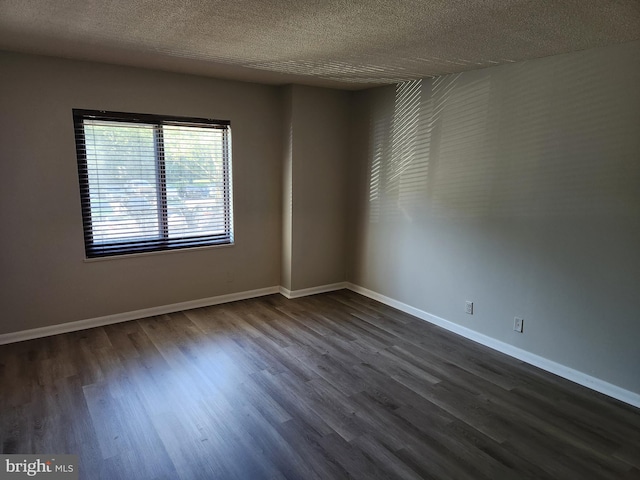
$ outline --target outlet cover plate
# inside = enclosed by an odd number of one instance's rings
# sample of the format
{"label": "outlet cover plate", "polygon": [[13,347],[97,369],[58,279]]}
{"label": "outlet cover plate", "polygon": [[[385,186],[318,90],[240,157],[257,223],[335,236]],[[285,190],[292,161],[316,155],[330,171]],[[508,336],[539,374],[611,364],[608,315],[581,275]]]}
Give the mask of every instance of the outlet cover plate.
{"label": "outlet cover plate", "polygon": [[466,301],[465,304],[465,312],[468,314],[473,315],[473,302],[469,301]]}
{"label": "outlet cover plate", "polygon": [[523,332],[523,329],[524,319],[519,317],[514,317],[514,325],[513,327],[514,331],[521,333]]}

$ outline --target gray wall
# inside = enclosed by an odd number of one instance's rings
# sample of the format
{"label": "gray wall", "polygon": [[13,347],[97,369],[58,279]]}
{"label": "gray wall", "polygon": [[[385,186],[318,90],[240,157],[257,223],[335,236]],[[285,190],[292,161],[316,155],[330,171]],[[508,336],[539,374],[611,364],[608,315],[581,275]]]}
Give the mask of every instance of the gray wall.
{"label": "gray wall", "polygon": [[[629,44],[486,69],[361,92],[355,95],[352,143],[350,259],[347,280],[476,331],[640,394],[640,317],[637,298],[640,291],[640,41]],[[525,317],[524,334],[513,332],[513,316]],[[464,314],[464,300],[475,301],[475,315]]]}
{"label": "gray wall", "polygon": [[345,281],[346,271],[345,225],[346,219],[346,181],[348,117],[348,93],[335,90],[298,86],[293,86],[293,180],[292,184],[293,228],[293,248],[292,289],[302,289]]}
{"label": "gray wall", "polygon": [[[2,237],[0,252],[1,309],[0,334],[279,285],[296,290],[345,281],[346,177],[349,93],[336,90],[295,86],[280,88],[99,64],[0,52],[0,189]],[[72,114],[72,108],[77,108],[229,119],[232,123],[235,245],[85,262]]]}
{"label": "gray wall", "polygon": [[[237,292],[280,285],[282,119],[281,93],[278,88],[136,69],[23,55],[0,54],[0,223],[2,230],[0,249],[0,333],[16,331]],[[232,125],[233,151],[235,246],[202,249],[89,262],[85,262],[72,115],[72,108],[79,108],[230,119]]]}
{"label": "gray wall", "polygon": [[282,142],[283,149],[282,154],[283,158],[282,167],[282,224],[281,281],[280,285],[288,290],[292,290],[292,284],[291,280],[292,272],[292,243],[293,227],[292,223],[293,201],[293,112],[293,86],[287,86],[282,88],[283,118],[282,132],[283,138]]}
{"label": "gray wall", "polygon": [[293,290],[298,290],[331,284],[344,281],[346,272],[346,229],[347,155],[349,116],[349,94],[343,91],[294,85],[287,88],[285,94],[285,127],[283,209],[283,287]]}

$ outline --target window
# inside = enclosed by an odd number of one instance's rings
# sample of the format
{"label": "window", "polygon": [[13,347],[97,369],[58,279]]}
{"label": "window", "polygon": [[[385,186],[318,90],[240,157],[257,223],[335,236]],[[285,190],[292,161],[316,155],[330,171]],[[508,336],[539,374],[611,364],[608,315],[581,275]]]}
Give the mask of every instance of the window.
{"label": "window", "polygon": [[233,243],[230,122],[214,120],[81,110],[73,110],[76,140],[86,255],[88,258]]}

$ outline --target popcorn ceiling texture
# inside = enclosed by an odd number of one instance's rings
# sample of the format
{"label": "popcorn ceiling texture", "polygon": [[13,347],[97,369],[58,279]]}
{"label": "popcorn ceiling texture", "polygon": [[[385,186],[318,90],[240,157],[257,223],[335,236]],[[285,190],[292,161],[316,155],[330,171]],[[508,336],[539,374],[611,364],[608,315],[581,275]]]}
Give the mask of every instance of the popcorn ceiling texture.
{"label": "popcorn ceiling texture", "polygon": [[0,49],[127,65],[273,84],[295,83],[356,89],[535,58],[640,39],[640,0],[315,0],[0,0]]}

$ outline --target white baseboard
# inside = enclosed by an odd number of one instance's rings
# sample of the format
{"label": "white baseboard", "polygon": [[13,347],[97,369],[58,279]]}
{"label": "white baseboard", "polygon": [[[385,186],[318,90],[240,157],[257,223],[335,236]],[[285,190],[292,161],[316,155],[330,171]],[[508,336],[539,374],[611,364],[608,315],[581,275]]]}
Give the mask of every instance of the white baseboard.
{"label": "white baseboard", "polygon": [[49,336],[81,330],[164,314],[247,299],[276,293],[280,291],[278,286],[229,294],[149,308],[105,316],[38,328],[4,334],[0,334],[0,345]]}
{"label": "white baseboard", "polygon": [[279,293],[290,299],[347,288],[346,282],[332,284],[292,291],[280,286],[276,286],[194,300],[110,315],[32,329],[15,332],[0,334],[0,345],[71,332],[159,315],[197,308],[225,303]]}
{"label": "white baseboard", "polygon": [[282,295],[289,299],[292,299],[306,296],[334,291],[343,289],[347,288],[347,282],[338,282],[340,283],[329,284],[320,286],[297,290],[290,290],[285,288],[281,286],[279,290]]}
{"label": "white baseboard", "polygon": [[346,288],[426,321],[505,354],[596,391],[636,407],[640,407],[640,394],[630,391],[566,366],[482,334],[411,306],[363,287],[347,282]]}

